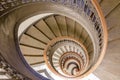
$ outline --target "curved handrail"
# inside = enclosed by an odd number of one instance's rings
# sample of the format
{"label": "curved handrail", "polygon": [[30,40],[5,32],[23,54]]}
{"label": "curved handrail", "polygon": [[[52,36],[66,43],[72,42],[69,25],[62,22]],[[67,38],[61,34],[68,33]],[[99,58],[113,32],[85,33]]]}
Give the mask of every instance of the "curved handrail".
{"label": "curved handrail", "polygon": [[[83,49],[84,51],[85,56],[87,61],[86,62],[84,66],[84,68],[86,68],[89,62],[88,52],[87,51],[83,44],[79,41],[76,40],[72,38],[70,38],[66,36],[62,37],[59,37],[54,39],[49,43],[48,44],[44,51],[44,58],[45,62],[49,69],[50,71],[51,69],[51,73],[52,72],[56,75],[64,79],[74,79],[81,78],[80,74],[75,76],[67,76],[60,73],[55,70],[54,67],[51,66],[53,65],[49,64],[53,62],[48,61],[49,59],[47,56],[47,54],[50,55],[54,55],[53,50],[52,53],[48,51],[51,51],[49,49],[50,47],[54,49],[54,45],[55,46],[58,44],[59,45],[60,44],[61,46],[62,41],[68,41],[69,42],[70,40],[70,43],[74,43],[75,44]],[[83,73],[84,73],[85,70],[84,69],[80,72]],[[82,60],[83,59],[80,59],[80,63]],[[78,55],[80,56],[81,55],[77,54]],[[71,45],[72,45],[73,44],[71,44]],[[57,47],[55,47],[55,48],[56,48]],[[50,54],[48,54],[48,53],[49,53]],[[75,54],[75,53],[74,52],[74,54]],[[63,55],[64,55],[64,54],[63,53]],[[65,55],[66,55],[66,54],[65,53]],[[59,62],[59,64],[60,64],[60,63]],[[62,70],[62,69],[61,68],[61,70]],[[64,71],[63,72],[64,74]]]}

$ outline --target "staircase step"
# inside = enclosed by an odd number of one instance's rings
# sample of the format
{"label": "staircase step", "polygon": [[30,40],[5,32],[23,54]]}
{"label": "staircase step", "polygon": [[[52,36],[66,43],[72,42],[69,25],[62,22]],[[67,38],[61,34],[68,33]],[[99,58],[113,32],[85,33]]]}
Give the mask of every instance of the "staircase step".
{"label": "staircase step", "polygon": [[75,31],[74,33],[75,29],[75,21],[71,20],[71,19],[66,17],[67,30],[68,36],[73,37],[74,37],[75,33],[74,35]]}
{"label": "staircase step", "polygon": [[22,44],[24,44],[37,47],[39,48],[43,48],[44,49],[46,45],[30,37],[24,34],[25,35],[22,35],[20,42]]}
{"label": "staircase step", "polygon": [[113,9],[120,3],[119,0],[102,0],[102,3],[101,1],[100,5],[105,16],[107,16],[111,11]]}
{"label": "staircase step", "polygon": [[42,55],[43,54],[43,50],[33,48],[21,45],[20,44],[20,48],[23,53],[23,55]]}
{"label": "staircase step", "polygon": [[81,35],[83,29],[81,25],[77,23],[76,22],[75,29],[75,39],[79,40],[80,39],[80,35]]}
{"label": "staircase step", "polygon": [[40,32],[39,28],[34,27],[36,26],[31,26],[30,28],[26,33],[32,36],[33,36],[38,39],[46,43],[48,43],[50,41],[49,38],[48,38],[41,32]]}
{"label": "staircase step", "polygon": [[55,18],[60,29],[62,36],[67,36],[67,30],[66,21],[64,16],[55,15]]}
{"label": "staircase step", "polygon": [[54,17],[55,16],[51,16],[49,17],[44,20],[49,27],[50,29],[56,37],[62,36],[61,35],[61,34],[57,23]]}
{"label": "staircase step", "polygon": [[24,56],[27,62],[31,65],[40,64],[45,62],[43,57],[35,57],[29,56],[31,57],[27,56]]}
{"label": "staircase step", "polygon": [[55,38],[55,36],[49,28],[48,25],[43,21],[45,20],[41,20],[35,24],[36,26],[48,36],[49,36],[50,40],[51,39]]}

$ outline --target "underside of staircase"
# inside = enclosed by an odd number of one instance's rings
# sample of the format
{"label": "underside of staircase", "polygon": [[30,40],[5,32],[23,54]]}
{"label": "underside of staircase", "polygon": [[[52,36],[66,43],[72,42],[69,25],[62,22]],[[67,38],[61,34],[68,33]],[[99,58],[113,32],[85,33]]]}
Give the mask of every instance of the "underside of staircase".
{"label": "underside of staircase", "polygon": [[[88,58],[92,59],[94,50],[91,38],[90,37],[86,30],[83,28],[81,27],[83,26],[76,21],[66,16],[57,14],[51,14],[47,16],[37,20],[37,21],[33,23],[25,30],[19,35],[19,46],[24,57],[26,61],[36,72],[41,74],[45,77],[49,77],[49,79],[54,80],[53,76],[55,76],[50,72],[52,71],[47,70],[46,63],[47,59],[49,61],[48,63],[54,63],[53,67],[61,73],[63,73],[60,71],[61,67],[59,67],[60,61],[62,62],[63,61],[58,59],[65,56],[61,53],[70,52],[74,52],[78,53],[80,49],[75,48],[73,45],[66,45],[61,47],[62,44],[66,44],[61,42],[60,42],[60,48],[56,50],[52,56],[52,60],[50,59],[49,58],[49,54],[46,53],[47,58],[46,57],[46,61],[44,60],[45,58],[43,53],[45,53],[44,51],[46,48],[47,46],[49,49],[48,43],[54,39],[58,38],[58,39],[62,37],[69,42],[71,39],[75,38],[75,42],[70,42],[70,44],[77,43],[77,41],[80,41],[87,49],[87,51],[90,57]],[[106,20],[107,25],[108,37],[108,44],[106,53],[103,59],[103,60],[99,66],[92,74],[93,76],[97,78],[91,78],[91,76],[82,80],[119,80],[120,78],[120,0],[97,0],[101,8],[103,13]],[[2,68],[0,68],[0,80],[11,80],[13,75],[9,74]],[[71,74],[71,75],[75,74],[75,73],[74,69],[73,71]],[[59,44],[57,44],[57,40],[55,40],[56,42],[56,45],[59,45]],[[5,60],[5,58],[2,57],[0,58]],[[14,73],[17,71],[13,70]],[[19,74],[18,72],[18,76],[21,77]],[[38,69],[38,66],[42,66],[40,67]],[[92,60],[88,62],[88,63],[92,61]],[[26,79],[24,80],[28,80],[30,79]],[[68,38],[69,36],[70,38],[70,39]],[[51,44],[54,45],[55,45],[55,44]]]}

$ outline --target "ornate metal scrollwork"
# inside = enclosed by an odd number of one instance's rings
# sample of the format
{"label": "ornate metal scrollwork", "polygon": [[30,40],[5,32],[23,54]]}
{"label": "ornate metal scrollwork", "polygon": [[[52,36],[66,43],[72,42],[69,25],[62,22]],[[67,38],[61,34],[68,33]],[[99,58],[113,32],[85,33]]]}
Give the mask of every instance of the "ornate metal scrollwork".
{"label": "ornate metal scrollwork", "polygon": [[8,61],[5,61],[5,60],[2,56],[0,53],[0,68],[4,69],[6,71],[6,75],[7,73],[12,79],[13,80],[31,80],[25,76],[24,75],[20,73],[16,70],[10,65],[6,62]]}

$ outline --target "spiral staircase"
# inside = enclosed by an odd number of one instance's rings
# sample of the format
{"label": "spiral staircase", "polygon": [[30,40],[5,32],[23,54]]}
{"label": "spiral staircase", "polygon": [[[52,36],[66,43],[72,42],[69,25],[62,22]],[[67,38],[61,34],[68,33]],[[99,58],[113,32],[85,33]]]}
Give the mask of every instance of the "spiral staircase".
{"label": "spiral staircase", "polygon": [[[40,0],[11,0],[6,1],[2,0],[0,7],[0,11],[1,16],[0,17],[1,26],[0,35],[1,36],[0,43],[1,43],[0,48],[0,70],[1,80],[10,80],[8,79],[15,80],[54,80],[119,80],[119,61],[119,47],[120,49],[119,42],[119,21],[120,19],[118,15],[120,14],[120,1],[118,0],[113,1],[111,0],[107,1],[103,0],[98,0],[103,12],[108,25],[107,29],[102,13],[98,4],[96,0],[90,0],[92,1],[86,0]],[[107,39],[107,30],[109,35],[108,38],[108,47],[106,53]],[[103,59],[102,65],[98,66]],[[106,52],[105,59],[102,58]],[[114,44],[117,47],[113,47]],[[111,21],[113,19],[116,21]],[[111,5],[111,7],[107,6]]]}

